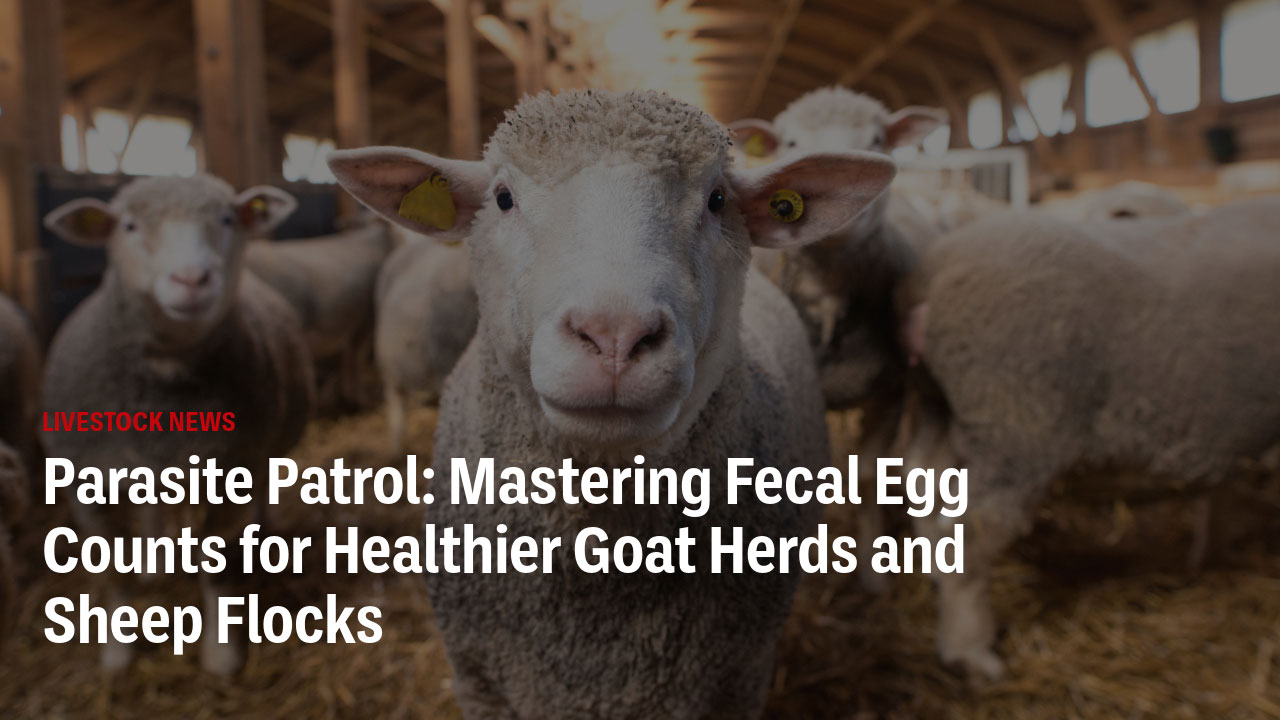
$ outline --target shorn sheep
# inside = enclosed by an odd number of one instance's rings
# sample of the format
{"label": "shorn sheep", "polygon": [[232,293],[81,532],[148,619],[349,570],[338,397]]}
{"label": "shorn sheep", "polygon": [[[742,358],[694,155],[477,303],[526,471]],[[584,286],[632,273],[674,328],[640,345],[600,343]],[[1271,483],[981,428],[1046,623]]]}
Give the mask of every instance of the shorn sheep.
{"label": "shorn sheep", "polygon": [[[1028,529],[1051,483],[1063,478],[1067,493],[1104,489],[1113,497],[1132,498],[1220,484],[1243,458],[1259,458],[1280,441],[1280,252],[1274,231],[1280,224],[1280,201],[1272,199],[1221,208],[1204,216],[1070,224],[1042,213],[1019,213],[976,223],[946,237],[927,253],[910,286],[909,343],[931,375],[906,438],[907,467],[968,467],[970,503],[965,519],[965,573],[935,576],[939,594],[938,649],[944,661],[960,663],[979,675],[999,676],[1004,667],[992,647],[997,626],[987,597],[989,570],[1007,546]],[[954,531],[943,518],[916,520],[920,533],[937,537]]]}
{"label": "shorn sheep", "polygon": [[[241,267],[247,234],[267,231],[293,211],[295,200],[282,191],[264,186],[236,195],[226,183],[208,176],[137,180],[121,190],[109,205],[93,199],[71,201],[46,217],[46,226],[69,242],[107,248],[110,263],[99,288],[75,310],[60,329],[50,349],[44,393],[46,411],[192,411],[234,413],[235,430],[216,432],[121,432],[106,440],[92,432],[50,432],[45,434],[50,457],[69,458],[76,466],[161,468],[188,464],[188,457],[215,458],[222,467],[242,466],[262,478],[269,458],[285,454],[300,437],[310,412],[312,387],[310,358],[294,313],[279,295]],[[72,504],[76,519],[84,532],[113,538],[164,535],[168,514],[159,506],[92,507]],[[201,536],[235,537],[249,520],[254,506],[202,505],[203,523],[194,529]],[[203,668],[222,675],[237,671],[243,660],[242,642],[219,644],[207,633],[200,649]],[[219,577],[201,575],[206,623],[211,627],[218,616]],[[131,646],[114,641],[103,647],[102,662],[106,669],[122,669],[131,659]],[[116,577],[106,589],[109,605],[128,603],[128,586],[142,578]]]}
{"label": "shorn sheep", "polygon": [[318,369],[322,363],[336,363],[335,384],[330,399],[338,404],[361,405],[361,357],[368,349],[374,326],[374,289],[380,271],[393,246],[389,230],[382,222],[330,236],[277,242],[257,241],[248,244],[245,254],[245,266],[274,289],[295,309]]}
{"label": "shorn sheep", "polygon": [[36,417],[39,408],[40,362],[38,343],[20,310],[7,296],[0,295],[0,646],[14,620],[15,568],[9,545],[9,531],[22,515],[29,501],[31,469],[37,458]]}
{"label": "shorn sheep", "polygon": [[[824,399],[829,410],[861,410],[858,452],[869,458],[858,467],[864,481],[877,465],[870,458],[889,454],[902,411],[908,360],[899,343],[900,320],[895,312],[894,291],[903,277],[914,268],[920,252],[940,234],[905,198],[889,192],[854,220],[814,243],[801,247],[757,252],[756,261],[793,301],[805,322],[819,363]],[[809,152],[869,151],[888,154],[895,147],[914,145],[945,121],[946,115],[930,108],[908,107],[891,114],[877,99],[847,89],[835,87],[812,91],[792,103],[772,121],[746,120],[732,124],[736,143],[765,152],[777,152],[782,160]],[[867,550],[881,531],[881,515],[872,508],[860,513],[859,546]],[[884,578],[869,572],[860,574],[865,585],[879,590]]]}
{"label": "shorn sheep", "polygon": [[406,239],[387,260],[378,279],[376,294],[375,358],[383,381],[392,453],[398,455],[404,451],[407,406],[416,402],[437,404],[446,378],[471,341],[477,327],[478,307],[468,253],[464,247],[447,245],[419,236]]}
{"label": "shorn sheep", "polygon": [[[569,457],[580,466],[706,468],[712,473],[710,511],[692,524],[677,506],[455,505],[439,490],[427,518],[443,526],[473,525],[476,533],[562,537],[594,525],[614,536],[672,535],[685,525],[696,539],[698,574],[588,574],[561,553],[551,574],[441,574],[428,576],[430,595],[455,673],[454,686],[465,715],[472,718],[751,718],[761,713],[775,642],[798,578],[793,574],[710,574],[707,553],[711,526],[742,526],[746,535],[804,536],[817,520],[809,506],[725,502],[725,458],[744,457],[779,468],[825,466],[828,448],[818,381],[802,325],[786,298],[747,265],[751,244],[791,248],[826,236],[880,196],[895,172],[891,162],[875,153],[816,155],[746,172],[729,166],[727,133],[705,113],[662,94],[574,92],[523,99],[490,139],[482,161],[458,161],[393,147],[334,152],[329,163],[340,183],[373,210],[418,232],[445,239],[467,237],[481,310],[477,335],[445,384],[435,445],[435,477],[448,478],[453,459],[493,458],[498,467],[558,466]],[[414,194],[444,187],[457,218],[419,212]],[[786,189],[804,197],[803,217],[779,216],[769,199]]]}

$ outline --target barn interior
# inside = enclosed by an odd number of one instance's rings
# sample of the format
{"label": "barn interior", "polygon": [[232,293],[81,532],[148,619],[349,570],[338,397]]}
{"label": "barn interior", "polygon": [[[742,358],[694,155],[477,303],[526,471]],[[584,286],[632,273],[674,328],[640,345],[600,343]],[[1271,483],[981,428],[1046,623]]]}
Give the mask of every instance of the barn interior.
{"label": "barn interior", "polygon": [[[535,0],[0,0],[0,290],[17,300],[44,342],[97,286],[107,261],[103,251],[68,245],[40,224],[47,212],[75,197],[107,198],[134,177],[211,173],[240,188],[266,183],[289,189],[300,208],[273,236],[280,241],[324,235],[355,224],[361,208],[337,186],[324,158],[332,149],[397,144],[471,160],[521,96],[577,88],[657,88],[705,109],[721,122],[773,117],[806,92],[836,84],[867,93],[892,108],[920,105],[944,109],[950,121],[916,146],[895,151],[904,183],[939,190],[959,185],[1011,207],[1069,204],[1083,193],[1134,180],[1161,186],[1197,210],[1280,189],[1280,0]],[[930,634],[934,612],[928,578],[901,578],[884,596],[869,595],[850,576],[807,577],[780,645],[767,718],[1280,718],[1280,479],[1251,469],[1254,478],[1221,504],[1224,532],[1204,569],[1189,573],[1182,562],[1193,522],[1184,500],[1083,510],[1064,499],[1043,512],[1031,540],[996,573],[997,609],[1007,622],[998,645],[1012,671],[1006,679],[977,686],[937,662]],[[386,638],[375,646],[265,645],[253,648],[242,677],[229,681],[202,675],[196,660],[152,648],[126,677],[103,675],[93,651],[43,640],[43,600],[87,581],[48,572],[41,559],[42,532],[66,509],[39,507],[15,533],[25,587],[16,635],[0,657],[0,718],[454,718],[449,669],[420,580],[377,577],[335,587],[333,578],[294,578],[271,590],[285,603],[298,603],[321,588],[375,601],[387,611]],[[340,457],[360,466],[394,465],[376,388],[313,421],[294,457],[312,466]],[[411,530],[418,519],[412,509],[363,517],[290,518],[302,530],[336,522]],[[408,451],[429,458],[436,411],[420,407],[411,413]],[[837,453],[858,436],[858,417],[829,416]],[[851,529],[857,520],[838,516],[832,524]],[[191,588],[159,588],[182,598]]]}

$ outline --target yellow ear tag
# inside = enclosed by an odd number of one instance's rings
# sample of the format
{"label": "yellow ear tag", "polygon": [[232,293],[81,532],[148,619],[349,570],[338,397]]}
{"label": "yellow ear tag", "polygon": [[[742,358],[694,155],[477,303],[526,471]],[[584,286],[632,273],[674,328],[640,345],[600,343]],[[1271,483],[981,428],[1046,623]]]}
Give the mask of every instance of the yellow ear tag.
{"label": "yellow ear tag", "polygon": [[756,133],[747,139],[744,145],[744,152],[748,155],[754,157],[763,157],[767,155],[767,149],[764,135],[760,133]]}
{"label": "yellow ear tag", "polygon": [[769,201],[769,211],[772,217],[785,223],[794,223],[803,216],[805,206],[803,197],[794,191],[787,189],[782,189],[774,192]]}
{"label": "yellow ear tag", "polygon": [[97,236],[104,233],[110,221],[107,214],[96,208],[85,208],[74,214],[74,222],[76,231],[82,235],[91,236]]}
{"label": "yellow ear tag", "polygon": [[398,214],[405,219],[444,230],[452,229],[456,220],[456,208],[452,198],[447,179],[438,173],[433,173],[429,179],[418,186],[404,196],[398,209]]}

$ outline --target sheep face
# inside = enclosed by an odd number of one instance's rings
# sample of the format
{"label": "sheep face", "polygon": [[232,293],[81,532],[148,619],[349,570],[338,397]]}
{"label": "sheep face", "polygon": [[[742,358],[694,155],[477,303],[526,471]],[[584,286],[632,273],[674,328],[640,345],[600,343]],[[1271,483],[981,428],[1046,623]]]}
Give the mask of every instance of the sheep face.
{"label": "sheep face", "polygon": [[157,325],[180,334],[203,334],[223,316],[236,295],[245,239],[249,233],[268,231],[291,213],[296,204],[291,195],[270,187],[256,188],[235,196],[229,186],[209,176],[184,179],[151,179],[136,181],[123,189],[109,205],[93,199],[76,200],[53,211],[46,219],[46,225],[67,241],[85,246],[107,246],[114,272],[128,295],[142,301]]}
{"label": "sheep face", "polygon": [[[565,147],[565,163],[531,162],[491,144],[486,162],[462,162],[391,147],[337,152],[329,160],[337,178],[357,198],[392,221],[431,236],[468,236],[480,303],[481,333],[509,378],[541,412],[547,432],[575,447],[607,452],[627,453],[688,427],[737,355],[739,319],[750,244],[787,248],[815,240],[844,223],[881,193],[893,175],[892,163],[875,155],[807,156],[785,165],[744,172],[732,171],[723,150],[675,158],[675,167],[606,143],[583,157],[582,148]],[[433,227],[404,212],[405,198],[417,188],[443,177],[458,215],[453,227]],[[804,195],[804,215],[785,222],[770,212],[770,198],[784,188]],[[618,121],[607,115],[597,122]]]}

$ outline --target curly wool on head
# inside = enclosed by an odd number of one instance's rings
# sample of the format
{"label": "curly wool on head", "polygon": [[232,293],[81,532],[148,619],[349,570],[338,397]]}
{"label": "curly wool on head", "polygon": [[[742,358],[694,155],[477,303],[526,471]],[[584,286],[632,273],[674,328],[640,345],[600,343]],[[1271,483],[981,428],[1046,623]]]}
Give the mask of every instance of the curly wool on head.
{"label": "curly wool on head", "polygon": [[180,216],[199,215],[223,209],[234,201],[235,192],[230,185],[218,178],[202,174],[188,178],[156,177],[134,180],[120,190],[112,201],[112,206],[117,212],[146,217]]}
{"label": "curly wool on head", "polygon": [[586,89],[553,95],[545,92],[523,100],[507,114],[485,148],[485,159],[491,162],[511,162],[530,174],[554,180],[570,176],[590,164],[617,159],[625,159],[651,166],[660,172],[684,179],[702,171],[709,163],[727,163],[728,135],[722,126],[702,110],[664,94],[652,91],[612,92]]}
{"label": "curly wool on head", "polygon": [[837,125],[860,127],[876,122],[883,123],[890,113],[881,102],[867,95],[839,86],[833,86],[812,91],[794,101],[773,119],[774,125],[780,130],[790,129],[813,130],[826,126]]}

